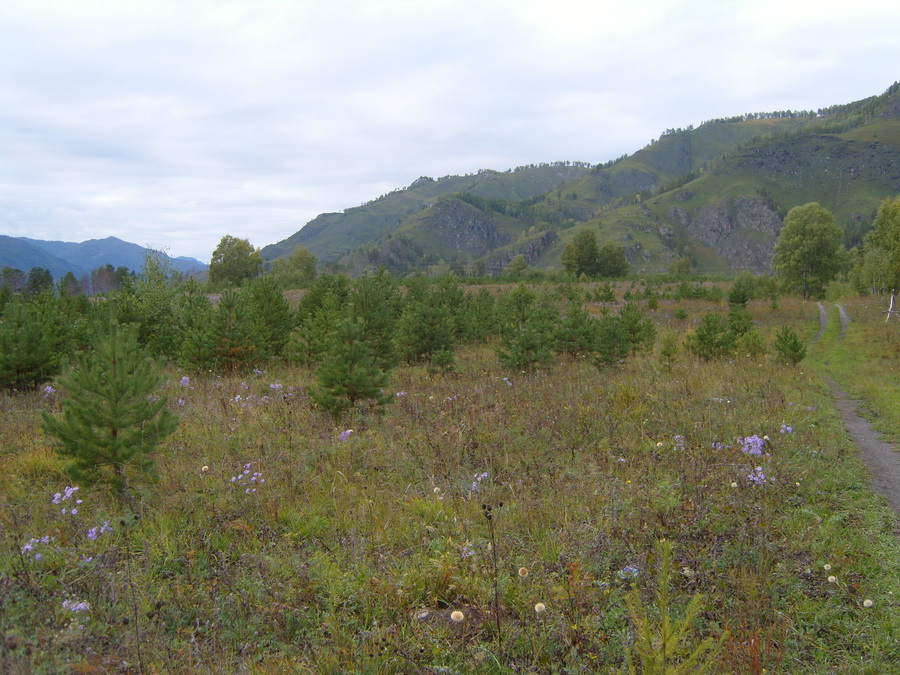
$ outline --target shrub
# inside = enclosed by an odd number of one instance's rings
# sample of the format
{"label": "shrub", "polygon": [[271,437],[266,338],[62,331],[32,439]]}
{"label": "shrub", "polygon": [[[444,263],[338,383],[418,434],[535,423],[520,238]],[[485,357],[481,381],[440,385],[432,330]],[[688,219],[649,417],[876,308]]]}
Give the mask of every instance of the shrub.
{"label": "shrub", "polygon": [[791,365],[796,365],[806,357],[806,346],[791,326],[783,325],[778,331],[772,346],[775,355],[775,359],[779,362]]}
{"label": "shrub", "polygon": [[669,330],[662,333],[660,340],[660,348],[659,355],[660,361],[664,366],[669,367],[677,360],[679,349],[679,339],[677,334],[673,331]]}
{"label": "shrub", "polygon": [[712,312],[707,312],[702,318],[695,331],[686,337],[686,348],[693,354],[706,361],[731,355],[736,347],[736,339],[722,315]]}
{"label": "shrub", "polygon": [[766,354],[767,350],[767,346],[765,341],[758,331],[754,330],[750,330],[742,335],[737,339],[737,349],[740,354],[752,358],[759,358]]}
{"label": "shrub", "polygon": [[619,316],[606,315],[600,319],[597,331],[596,356],[593,363],[598,367],[602,368],[610,366],[626,358],[629,352],[629,337],[627,328]]}

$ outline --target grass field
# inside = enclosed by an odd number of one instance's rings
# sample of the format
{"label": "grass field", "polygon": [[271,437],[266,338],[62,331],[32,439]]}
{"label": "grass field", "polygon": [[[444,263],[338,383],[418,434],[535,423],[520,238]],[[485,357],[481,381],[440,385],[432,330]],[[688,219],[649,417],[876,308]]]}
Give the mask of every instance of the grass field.
{"label": "grass field", "polygon": [[[313,408],[306,393],[312,373],[283,366],[244,376],[181,379],[184,373],[171,370],[165,390],[181,425],[157,455],[160,482],[140,489],[132,509],[101,488],[67,491],[61,464],[40,430],[40,411],[58,409],[56,393],[0,397],[0,669],[4,672],[623,673],[670,673],[702,644],[691,672],[736,673],[889,673],[900,663],[900,556],[895,515],[866,486],[866,474],[847,438],[820,376],[823,368],[872,405],[887,432],[900,432],[896,407],[897,325],[884,327],[880,304],[870,299],[842,300],[854,321],[846,340],[838,341],[836,319],[799,367],[780,366],[768,356],[702,363],[681,349],[673,361],[661,359],[657,348],[606,371],[572,358],[531,374],[501,370],[491,344],[461,348],[453,374],[432,376],[419,366],[395,369],[390,386],[396,395],[383,416],[360,413],[338,426]],[[775,310],[764,300],[749,305],[758,328],[768,341],[785,322],[809,339],[817,329],[816,304],[783,297]],[[704,311],[726,307],[706,302],[661,300],[653,315],[660,330],[683,335]],[[685,629],[680,639],[658,640],[669,624]],[[663,539],[672,545],[670,568],[661,570]]]}

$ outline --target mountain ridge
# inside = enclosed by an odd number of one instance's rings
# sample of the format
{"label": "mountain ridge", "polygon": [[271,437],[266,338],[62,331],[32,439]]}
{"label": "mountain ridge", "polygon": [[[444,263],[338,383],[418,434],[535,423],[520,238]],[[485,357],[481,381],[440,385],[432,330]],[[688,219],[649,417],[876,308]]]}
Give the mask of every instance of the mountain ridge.
{"label": "mountain ridge", "polygon": [[[637,152],[600,165],[560,162],[436,179],[421,177],[408,186],[341,213],[322,214],[287,239],[260,250],[267,261],[289,253],[302,244],[323,263],[358,274],[382,265],[400,275],[443,263],[458,272],[496,271],[496,260],[509,259],[509,251],[521,251],[529,265],[541,268],[559,267],[561,252],[581,228],[595,230],[599,243],[611,241],[624,247],[634,271],[664,270],[674,258],[687,255],[698,270],[768,269],[783,217],[791,207],[813,200],[832,210],[851,243],[857,243],[882,199],[900,193],[900,85],[894,83],[883,94],[818,110],[754,113],[707,121],[695,128],[669,130]],[[488,251],[472,231],[476,220],[507,235]],[[471,209],[440,207],[440,201],[452,198],[465,200]]]}
{"label": "mountain ridge", "polygon": [[[0,234],[0,267],[10,267],[26,273],[34,267],[49,269],[55,280],[60,279],[71,271],[77,278],[110,264],[115,268],[123,267],[138,273],[142,268],[145,254],[149,249],[112,236],[101,239],[93,239],[80,242],[68,242],[56,240],[41,240],[25,237],[12,237]],[[185,257],[173,258],[162,252],[172,268],[184,274],[198,273],[208,269],[208,265],[196,259]]]}

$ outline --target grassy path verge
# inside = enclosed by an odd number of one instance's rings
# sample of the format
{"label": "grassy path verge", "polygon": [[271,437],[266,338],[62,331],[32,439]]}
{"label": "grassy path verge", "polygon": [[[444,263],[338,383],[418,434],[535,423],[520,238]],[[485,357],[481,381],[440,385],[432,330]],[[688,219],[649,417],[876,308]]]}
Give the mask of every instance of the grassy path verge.
{"label": "grassy path verge", "polygon": [[827,326],[820,339],[812,344],[810,350],[810,362],[817,371],[832,376],[845,391],[861,401],[861,411],[874,427],[896,445],[900,442],[900,322],[884,323],[886,303],[880,298],[865,297],[842,300],[840,305],[827,302]]}

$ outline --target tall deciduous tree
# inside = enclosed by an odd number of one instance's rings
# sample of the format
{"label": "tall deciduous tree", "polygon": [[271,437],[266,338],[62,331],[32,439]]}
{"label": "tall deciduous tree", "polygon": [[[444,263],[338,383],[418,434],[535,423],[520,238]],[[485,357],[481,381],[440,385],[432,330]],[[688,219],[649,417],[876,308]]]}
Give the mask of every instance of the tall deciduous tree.
{"label": "tall deciduous tree", "polygon": [[5,266],[0,271],[0,284],[5,287],[10,289],[10,291],[14,293],[19,291],[24,287],[27,280],[25,273],[18,269]]}
{"label": "tall deciduous tree", "polygon": [[263,261],[258,250],[255,250],[247,239],[239,239],[230,235],[225,235],[212,254],[209,270],[209,279],[211,283],[216,284],[240,285],[244,280],[254,278],[259,275],[263,265]]}
{"label": "tall deciduous tree", "polygon": [[900,290],[900,196],[886,199],[881,205],[874,221],[872,230],[865,239],[866,261],[871,269],[873,277],[880,277],[891,290]]}
{"label": "tall deciduous tree", "polygon": [[565,270],[578,277],[583,274],[589,277],[597,276],[600,252],[598,247],[595,233],[586,229],[582,229],[575,236],[572,242],[564,248],[561,261]]}
{"label": "tall deciduous tree", "polygon": [[612,242],[607,242],[599,249],[596,270],[597,275],[601,277],[620,277],[624,276],[628,273],[629,267],[627,259],[623,247]]}
{"label": "tall deciduous tree", "polygon": [[304,247],[298,245],[289,256],[280,257],[273,261],[272,268],[272,275],[282,287],[293,287],[308,283],[315,279],[317,271],[317,259]]}
{"label": "tall deciduous tree", "polygon": [[518,278],[523,275],[527,268],[527,263],[523,254],[517,254],[506,266],[503,271],[503,276],[514,278]]}
{"label": "tall deciduous tree", "polygon": [[812,202],[793,208],[788,212],[776,246],[773,267],[788,287],[798,291],[804,299],[823,296],[827,284],[834,279],[841,267],[842,255],[841,230],[835,225],[832,213],[817,203]]}

